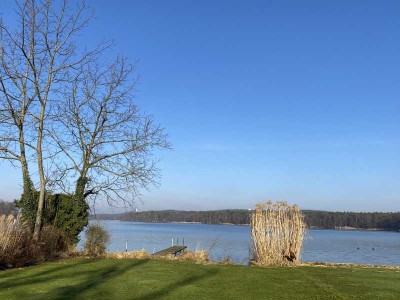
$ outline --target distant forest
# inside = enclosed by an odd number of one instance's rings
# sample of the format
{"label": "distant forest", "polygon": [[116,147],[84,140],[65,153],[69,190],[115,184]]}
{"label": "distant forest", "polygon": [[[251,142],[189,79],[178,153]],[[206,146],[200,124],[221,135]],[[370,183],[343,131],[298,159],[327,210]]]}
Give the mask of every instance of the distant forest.
{"label": "distant forest", "polygon": [[[209,224],[233,224],[237,225],[244,224],[249,224],[249,217],[250,211],[246,210],[227,210],[205,211],[188,211],[164,210],[162,211],[128,212],[120,214],[102,214],[96,215],[96,219],[109,220],[115,220],[141,222],[167,223],[170,222],[193,222]],[[400,231],[400,212],[394,213],[380,213],[376,212],[370,213],[338,212],[317,211],[311,210],[304,210],[305,220],[309,228],[316,229],[339,229],[349,227],[361,229],[372,229],[396,231]]]}
{"label": "distant forest", "polygon": [[1,201],[0,199],[0,215],[8,215],[12,214],[15,215],[18,213],[18,209],[15,207],[14,203],[10,202]]}
{"label": "distant forest", "polygon": [[[249,224],[249,217],[250,211],[246,210],[225,210],[203,211],[190,211],[165,210],[161,211],[128,212],[119,214],[99,214],[95,216],[96,219],[105,220],[115,220],[141,222],[161,223],[176,222],[192,222],[208,224],[233,224],[238,225],[245,224]],[[400,231],[400,212],[392,213],[380,213],[376,212],[370,213],[338,212],[317,211],[311,210],[304,210],[303,212],[308,227],[314,229],[339,229],[349,227],[363,229],[373,229],[395,231]],[[0,215],[5,214],[17,214],[18,210],[12,202],[8,202],[0,201]]]}

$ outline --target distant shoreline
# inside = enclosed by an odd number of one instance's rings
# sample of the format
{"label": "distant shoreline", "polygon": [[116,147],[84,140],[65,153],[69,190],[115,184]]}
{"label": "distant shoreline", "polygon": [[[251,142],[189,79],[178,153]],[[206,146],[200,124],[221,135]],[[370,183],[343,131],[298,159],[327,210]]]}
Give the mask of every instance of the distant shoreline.
{"label": "distant shoreline", "polygon": [[[243,225],[247,225],[251,223],[250,217],[251,211],[244,209],[227,209],[223,210],[197,211],[162,210],[160,211],[136,211],[114,214],[96,214],[95,219],[117,219],[127,221],[151,223],[169,223],[208,224]],[[304,216],[304,220],[308,228],[315,229],[346,230],[390,231],[400,232],[400,212],[386,213],[375,212],[371,213],[337,212],[302,210]]]}
{"label": "distant shoreline", "polygon": [[[111,219],[97,219],[95,220],[102,221],[107,221],[130,222],[138,223],[157,224],[194,224],[211,225],[215,225],[238,226],[250,226],[250,224],[245,224],[223,223],[207,223],[199,222],[177,221],[163,222],[147,221],[149,222],[143,221],[133,221],[129,220]],[[311,227],[306,229],[313,230],[323,230],[346,231],[376,231],[383,232],[381,231],[392,232],[399,232],[400,234],[400,231],[394,230],[390,230],[379,228],[358,228],[354,227],[344,226],[345,227],[329,228]]]}

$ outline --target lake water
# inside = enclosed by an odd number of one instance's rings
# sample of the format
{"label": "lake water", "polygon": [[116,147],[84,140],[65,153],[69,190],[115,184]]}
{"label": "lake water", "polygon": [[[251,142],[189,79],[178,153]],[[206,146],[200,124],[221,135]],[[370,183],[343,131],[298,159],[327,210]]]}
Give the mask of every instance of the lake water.
{"label": "lake water", "polygon": [[[102,221],[102,225],[111,233],[111,242],[109,246],[109,251],[125,251],[126,241],[129,251],[145,249],[151,253],[170,247],[173,239],[176,244],[176,237],[180,245],[183,239],[189,250],[203,249],[209,251],[211,260],[220,260],[229,257],[236,263],[247,264],[249,259],[249,253],[251,246],[250,226],[211,225],[199,224],[165,223],[146,223],[111,221]],[[366,264],[393,265],[400,265],[400,232],[360,231],[316,230],[309,230],[304,245],[301,257],[302,261],[309,261]]]}

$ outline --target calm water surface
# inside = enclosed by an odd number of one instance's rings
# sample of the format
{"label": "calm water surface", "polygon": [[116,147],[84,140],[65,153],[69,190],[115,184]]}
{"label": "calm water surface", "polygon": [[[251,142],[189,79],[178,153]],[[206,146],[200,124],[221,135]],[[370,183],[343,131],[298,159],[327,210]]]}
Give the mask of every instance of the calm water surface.
{"label": "calm water surface", "polygon": [[[165,223],[146,223],[111,221],[102,221],[103,225],[108,229],[111,235],[111,242],[109,246],[109,251],[124,251],[127,242],[129,251],[134,250],[146,249],[151,253],[161,250],[170,246],[172,237],[181,244],[183,239],[190,250],[203,249],[209,251],[211,260],[220,260],[230,257],[235,263],[248,264],[251,243],[250,230],[249,226],[212,225],[200,224]],[[388,265],[400,265],[400,232],[354,231],[322,230],[310,230],[304,244],[301,259],[305,261],[310,261]]]}

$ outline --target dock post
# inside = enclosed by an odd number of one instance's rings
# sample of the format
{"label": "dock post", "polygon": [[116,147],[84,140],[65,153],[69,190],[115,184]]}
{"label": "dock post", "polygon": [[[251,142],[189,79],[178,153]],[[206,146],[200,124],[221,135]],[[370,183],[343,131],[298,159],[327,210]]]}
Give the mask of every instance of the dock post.
{"label": "dock post", "polygon": [[174,246],[174,239],[172,237],[172,241],[171,246]]}

